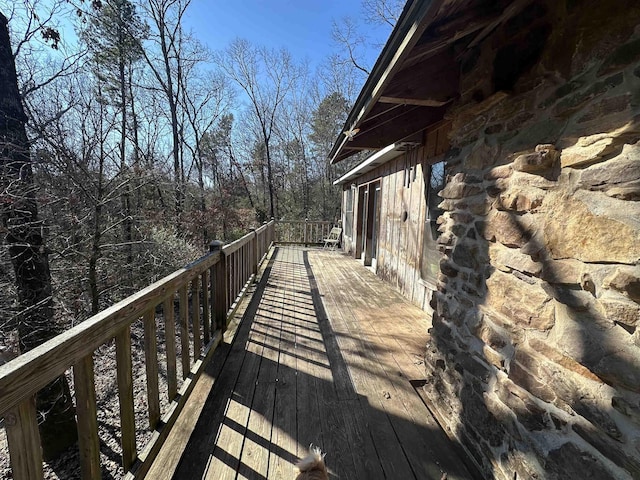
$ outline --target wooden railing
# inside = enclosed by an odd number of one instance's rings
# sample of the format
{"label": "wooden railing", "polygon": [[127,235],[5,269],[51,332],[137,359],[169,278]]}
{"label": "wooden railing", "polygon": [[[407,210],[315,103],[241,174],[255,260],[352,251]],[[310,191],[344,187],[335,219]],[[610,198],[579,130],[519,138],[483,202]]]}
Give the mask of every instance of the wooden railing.
{"label": "wooden railing", "polygon": [[[17,480],[43,478],[42,459],[34,395],[46,385],[69,369],[73,369],[81,471],[83,479],[101,479],[94,367],[94,352],[101,346],[115,341],[122,455],[122,462],[127,479],[143,477],[168,434],[205,364],[221,341],[229,319],[265,257],[275,237],[275,225],[273,220],[225,247],[221,242],[212,242],[210,253],[194,262],[81,323],[53,339],[0,367],[0,416],[4,418],[13,478]],[[140,452],[136,447],[132,366],[131,324],[139,319],[143,320],[146,381],[147,416],[152,438]],[[161,307],[164,323],[168,408],[161,413],[160,400],[156,311]],[[178,390],[175,326],[180,330],[182,386]],[[176,299],[179,313],[175,319]]]}
{"label": "wooden railing", "polygon": [[324,239],[327,238],[334,224],[329,221],[311,221],[304,220],[300,221],[276,221],[275,229],[276,243],[287,244],[319,245],[324,243]]}

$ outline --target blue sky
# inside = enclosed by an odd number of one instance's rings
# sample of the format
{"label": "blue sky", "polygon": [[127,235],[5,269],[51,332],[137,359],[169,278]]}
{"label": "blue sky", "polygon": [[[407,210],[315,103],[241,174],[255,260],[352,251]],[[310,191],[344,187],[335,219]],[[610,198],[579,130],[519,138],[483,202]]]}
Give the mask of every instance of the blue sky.
{"label": "blue sky", "polygon": [[[308,58],[313,68],[334,49],[331,37],[332,20],[347,16],[357,18],[361,13],[360,0],[193,0],[187,11],[186,24],[200,41],[215,50],[223,49],[236,37],[245,38],[255,44],[275,48],[286,47],[297,60]],[[380,28],[374,29],[366,25],[375,45],[369,49],[368,65],[375,61],[389,31]]]}
{"label": "blue sky", "polygon": [[[331,33],[333,20],[337,21],[346,16],[352,17],[361,28],[366,32],[370,42],[366,51],[360,49],[358,53],[366,55],[365,64],[369,66],[373,65],[390,31],[390,27],[383,27],[366,24],[362,19],[362,11],[361,0],[192,0],[188,8],[184,19],[186,28],[192,30],[196,38],[213,50],[223,50],[235,38],[245,38],[255,45],[275,48],[286,47],[296,60],[308,59],[312,70],[329,54],[335,52],[338,47],[332,42]],[[60,25],[64,43],[72,44],[77,40],[70,22],[76,18],[73,9],[69,9],[65,15],[58,14],[54,19]],[[0,0],[0,7],[9,10],[8,5],[16,0]],[[40,13],[44,15],[51,0],[43,0],[44,10]]]}

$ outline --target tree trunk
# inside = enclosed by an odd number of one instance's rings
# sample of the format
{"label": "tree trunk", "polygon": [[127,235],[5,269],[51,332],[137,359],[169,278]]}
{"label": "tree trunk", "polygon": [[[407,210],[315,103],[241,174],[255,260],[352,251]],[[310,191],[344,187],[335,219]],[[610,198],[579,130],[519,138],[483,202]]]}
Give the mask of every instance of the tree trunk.
{"label": "tree trunk", "polygon": [[182,168],[180,161],[180,156],[179,145],[180,139],[178,122],[176,97],[174,97],[174,91],[169,54],[165,32],[166,26],[163,18],[159,25],[161,44],[166,76],[166,88],[165,92],[169,105],[172,133],[172,150],[174,165],[175,197],[175,213],[177,230],[181,231],[181,221],[183,201]]}
{"label": "tree trunk", "polygon": [[[28,141],[25,127],[26,119],[17,85],[16,71],[12,54],[6,17],[0,12],[0,211],[6,234],[5,241],[8,246],[14,269],[21,312],[15,326],[19,336],[21,353],[28,351],[59,334],[53,316],[53,309],[51,280],[47,253],[42,234],[44,226],[38,219],[38,214]],[[66,378],[62,376],[49,384],[37,394],[37,404],[44,459],[54,459],[60,452],[75,442],[77,435],[74,410]]]}
{"label": "tree trunk", "polygon": [[139,177],[142,169],[140,159],[139,123],[135,106],[135,100],[133,86],[133,69],[130,63],[129,65],[128,82],[128,93],[131,100],[131,110],[132,128],[134,148],[133,152],[134,156],[134,161],[133,178],[134,182],[133,187],[136,193],[136,215],[142,207],[142,198]]}
{"label": "tree trunk", "polygon": [[[121,172],[125,173],[125,181],[127,181],[121,199],[124,218],[123,227],[123,234],[126,252],[126,259],[127,265],[133,266],[132,234],[131,195],[131,175],[128,171],[126,159],[127,119],[127,107],[126,82],[124,53],[120,50],[118,59],[120,96],[121,104],[121,127],[120,150]],[[126,274],[128,277],[127,287],[130,287],[132,283],[131,269],[126,269]],[[120,49],[123,41],[122,36],[122,30],[123,26],[119,25]]]}
{"label": "tree trunk", "polygon": [[243,185],[244,190],[251,207],[251,209],[255,210],[255,205],[249,188],[246,179],[242,170],[239,163],[235,159],[230,147],[228,149],[229,153],[230,163],[230,178],[232,179],[234,178],[233,173],[233,167],[235,167],[237,171]]}
{"label": "tree trunk", "polygon": [[[105,157],[104,143],[105,135],[103,124],[105,114],[103,105],[100,103],[99,122],[100,127],[99,134],[100,141],[99,156],[98,181],[94,207],[93,232],[91,244],[91,251],[88,264],[88,281],[91,298],[91,311],[93,316],[99,312],[99,290],[97,268],[97,264],[101,257],[100,242],[101,242],[103,199],[103,188]],[[101,86],[98,84],[99,93],[101,96]]]}
{"label": "tree trunk", "polygon": [[202,235],[203,245],[207,245],[210,241],[206,218],[206,193],[204,179],[204,161],[201,146],[201,140],[197,132],[195,136],[196,150],[196,155],[197,161],[195,162],[198,174],[199,198],[199,206],[201,214],[202,230]]}
{"label": "tree trunk", "polygon": [[262,128],[263,132],[263,138],[265,143],[265,147],[267,167],[267,179],[268,183],[269,203],[269,217],[271,218],[278,217],[275,211],[274,198],[274,191],[272,169],[270,149],[269,140],[269,136],[266,131],[264,126],[264,124]]}

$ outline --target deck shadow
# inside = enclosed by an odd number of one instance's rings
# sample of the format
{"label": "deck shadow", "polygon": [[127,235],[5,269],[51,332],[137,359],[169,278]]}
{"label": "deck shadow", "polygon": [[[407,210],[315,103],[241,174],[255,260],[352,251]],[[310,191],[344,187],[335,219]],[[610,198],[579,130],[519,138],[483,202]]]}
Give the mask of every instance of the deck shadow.
{"label": "deck shadow", "polygon": [[223,342],[214,353],[211,360],[205,367],[203,375],[208,375],[216,380],[206,400],[199,418],[191,435],[173,476],[174,479],[189,478],[202,478],[205,473],[209,458],[213,453],[217,431],[224,419],[224,410],[228,400],[232,395],[232,389],[240,373],[239,367],[235,372],[229,368],[236,360],[232,354],[233,346],[238,353],[237,345],[243,345],[249,340],[251,321],[255,316],[265,291],[278,250],[276,247],[257,285],[232,343]]}
{"label": "deck shadow", "polygon": [[[205,369],[204,373],[216,379],[173,477],[177,479],[208,478],[296,478],[293,466],[311,442],[327,453],[327,463],[332,479],[361,478],[441,479],[444,471],[449,473],[448,479],[475,478],[463,468],[449,465],[461,463],[444,434],[391,412],[374,395],[359,393],[358,382],[363,380],[375,385],[377,372],[357,367],[358,355],[342,352],[339,342],[349,336],[336,332],[328,315],[306,250],[276,249],[250,302],[232,344],[224,344]],[[296,308],[296,299],[285,289],[279,290],[278,282],[288,282],[288,276],[306,281],[313,304],[313,314]],[[279,305],[275,310],[270,306],[268,316],[262,316],[260,306],[266,292]],[[319,338],[308,337],[305,328],[310,322],[318,325]],[[281,256],[296,260],[278,264]],[[362,357],[368,357],[368,347],[364,344]],[[314,348],[307,349],[306,342],[314,342]],[[298,328],[306,334],[295,337]],[[219,441],[222,431],[225,435],[225,443]],[[276,282],[271,276],[275,273],[280,278]],[[290,318],[291,311],[299,313]],[[353,375],[360,376],[355,382]]]}

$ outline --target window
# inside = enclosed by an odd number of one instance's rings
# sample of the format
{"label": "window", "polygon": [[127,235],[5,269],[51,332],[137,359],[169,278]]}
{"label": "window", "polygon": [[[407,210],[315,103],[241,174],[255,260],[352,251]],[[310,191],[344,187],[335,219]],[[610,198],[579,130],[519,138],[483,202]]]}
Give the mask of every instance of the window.
{"label": "window", "polygon": [[353,205],[354,185],[352,187],[345,191],[345,212],[344,235],[352,238],[353,211]]}
{"label": "window", "polygon": [[427,190],[427,219],[435,221],[442,214],[442,210],[438,206],[442,200],[437,194],[445,187],[444,176],[444,169],[445,165],[443,161],[430,165],[429,172],[429,182]]}
{"label": "window", "polygon": [[444,188],[445,182],[445,163],[442,161],[432,165],[428,168],[425,168],[425,199],[427,208],[424,225],[424,230],[421,261],[421,275],[422,279],[431,283],[436,283],[439,267],[440,254],[437,249],[437,239],[438,235],[437,226],[437,220],[443,211],[438,206],[441,200],[437,193]]}

